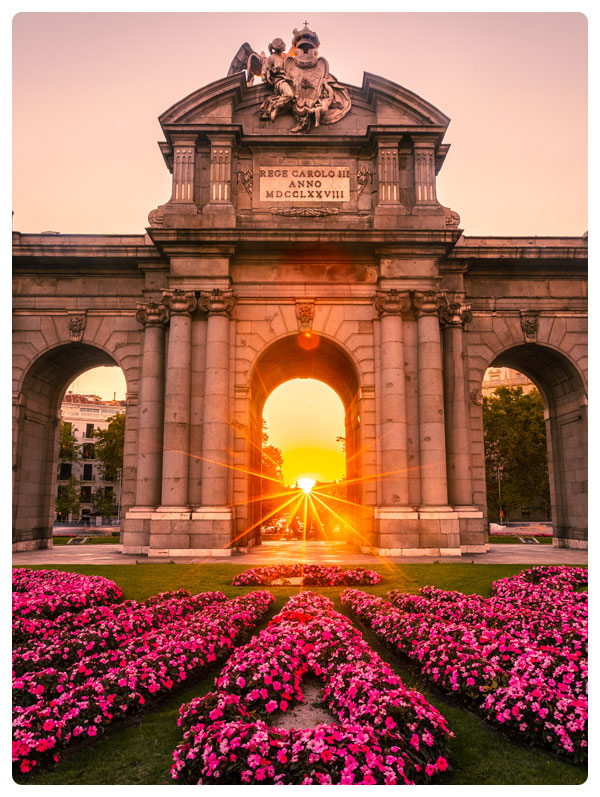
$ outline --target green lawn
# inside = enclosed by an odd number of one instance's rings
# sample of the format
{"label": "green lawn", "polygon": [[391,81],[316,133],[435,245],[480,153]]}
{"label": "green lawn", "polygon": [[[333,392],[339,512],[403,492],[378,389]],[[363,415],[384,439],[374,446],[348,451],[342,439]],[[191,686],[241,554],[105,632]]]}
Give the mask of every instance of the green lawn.
{"label": "green lawn", "polygon": [[[517,536],[508,535],[504,536],[489,536],[488,541],[491,544],[528,544],[522,542],[521,538]],[[552,545],[552,537],[536,537],[537,542],[541,544]]]}
{"label": "green lawn", "polygon": [[[142,715],[109,729],[107,735],[94,743],[65,755],[55,770],[38,773],[18,782],[32,784],[170,784],[171,752],[181,739],[176,724],[179,706],[194,697],[209,692],[220,666],[181,687]],[[364,636],[374,649],[389,662],[406,684],[419,690],[445,715],[454,733],[449,757],[451,768],[438,782],[444,784],[468,784],[481,785],[506,784],[575,785],[586,781],[586,770],[542,751],[521,746],[433,688],[413,668],[382,646],[370,632],[361,627]],[[117,582],[123,588],[123,598],[143,599],[160,591],[183,588],[191,591],[220,590],[232,597],[257,588],[230,586],[233,576],[247,568],[240,564],[142,564],[138,565],[68,566],[54,568],[73,572],[102,575]],[[517,565],[440,564],[382,564],[378,569],[383,577],[380,585],[364,588],[368,592],[384,596],[392,587],[415,593],[422,585],[433,584],[441,588],[490,596],[492,581],[518,573],[526,567]],[[289,596],[297,591],[298,587],[270,587],[277,600],[270,616],[278,611]],[[332,598],[338,611],[343,611],[339,600],[340,588],[311,588]]]}
{"label": "green lawn", "polygon": [[[78,543],[81,544],[119,544],[119,535],[111,536],[93,537],[88,538],[87,543]],[[60,537],[55,536],[53,539],[53,546],[62,545],[66,545],[67,543],[73,537],[59,536]],[[79,536],[78,534],[73,536]]]}

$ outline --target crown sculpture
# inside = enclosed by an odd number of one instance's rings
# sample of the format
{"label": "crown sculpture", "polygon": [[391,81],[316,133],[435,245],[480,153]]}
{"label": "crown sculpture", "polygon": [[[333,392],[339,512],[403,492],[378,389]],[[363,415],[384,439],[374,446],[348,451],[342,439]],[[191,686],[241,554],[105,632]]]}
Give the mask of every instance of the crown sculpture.
{"label": "crown sculpture", "polygon": [[319,55],[317,49],[320,45],[317,34],[309,29],[306,21],[302,30],[293,29],[292,48],[289,53],[285,52],[286,45],[282,39],[276,38],[268,45],[269,55],[255,52],[248,43],[244,43],[239,49],[231,64],[228,75],[245,70],[248,84],[252,84],[255,76],[260,76],[273,93],[262,103],[259,113],[262,120],[271,121],[284,112],[292,112],[297,124],[288,132],[296,134],[307,134],[312,126],[317,127],[322,124],[333,124],[345,116],[351,108],[351,100],[347,89],[338,83],[335,77],[330,74],[327,60]]}

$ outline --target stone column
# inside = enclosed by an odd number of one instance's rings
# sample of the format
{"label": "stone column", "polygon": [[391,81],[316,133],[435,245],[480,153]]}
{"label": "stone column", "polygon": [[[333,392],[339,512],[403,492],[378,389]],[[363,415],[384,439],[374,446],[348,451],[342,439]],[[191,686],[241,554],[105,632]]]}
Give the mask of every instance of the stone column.
{"label": "stone column", "polygon": [[202,295],[199,300],[199,308],[208,314],[206,345],[202,477],[201,498],[203,507],[226,507],[230,501],[228,492],[230,455],[229,450],[230,411],[229,402],[229,336],[230,316],[235,304],[235,299],[232,292],[215,289],[209,294]]}
{"label": "stone column", "polygon": [[417,314],[419,411],[419,437],[421,480],[421,509],[427,512],[449,511],[446,469],[446,459],[443,376],[440,331],[438,312],[441,296],[437,291],[428,290],[420,292],[413,292],[413,303]]}
{"label": "stone column", "polygon": [[204,400],[206,365],[206,351],[207,321],[206,314],[199,307],[192,321],[191,397],[190,408],[190,441],[189,500],[192,507],[201,505],[201,487],[203,463],[203,442]]}
{"label": "stone column", "polygon": [[174,513],[189,513],[188,481],[189,475],[190,386],[191,372],[191,317],[196,307],[195,292],[176,289],[163,292],[163,304],[170,310],[170,324],[166,374],[162,474],[162,494],[160,511]]}
{"label": "stone column", "polygon": [[468,420],[468,409],[466,399],[463,354],[463,326],[471,320],[472,316],[470,309],[458,302],[453,302],[440,309],[440,317],[443,327],[444,373],[448,491],[449,502],[455,510],[464,510],[468,507],[472,509],[472,493],[470,471]]}
{"label": "stone column", "polygon": [[380,360],[381,364],[380,381],[380,410],[381,414],[380,437],[382,481],[382,497],[384,506],[407,510],[409,501],[408,494],[408,476],[406,406],[402,318],[402,313],[410,309],[411,304],[408,292],[400,292],[393,289],[388,291],[379,291],[374,298],[374,304],[380,318]]}
{"label": "stone column", "polygon": [[137,304],[136,320],[144,325],[144,332],[140,387],[140,396],[138,420],[137,470],[135,495],[136,511],[152,510],[160,504],[161,496],[162,444],[164,415],[164,354],[165,328],[168,318],[168,311],[164,305],[151,301],[145,304]]}

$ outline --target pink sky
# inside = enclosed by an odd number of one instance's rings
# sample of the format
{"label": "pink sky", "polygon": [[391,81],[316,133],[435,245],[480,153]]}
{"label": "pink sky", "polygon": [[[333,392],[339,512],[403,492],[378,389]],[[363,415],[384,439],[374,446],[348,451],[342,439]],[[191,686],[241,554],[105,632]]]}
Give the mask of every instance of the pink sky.
{"label": "pink sky", "polygon": [[202,85],[225,76],[232,57],[244,40],[260,51],[277,35],[290,44],[292,29],[307,19],[322,41],[320,51],[339,80],[360,86],[363,70],[380,74],[410,89],[431,102],[452,119],[446,139],[452,146],[438,181],[439,200],[459,212],[466,235],[581,235],[587,228],[586,187],[587,20],[581,13],[324,13],[301,12],[289,14],[263,13],[21,13],[14,18],[14,229],[23,232],[54,230],[64,233],[143,233],[148,212],[170,196],[170,177],[155,143],[163,137],[156,118],[167,108]]}

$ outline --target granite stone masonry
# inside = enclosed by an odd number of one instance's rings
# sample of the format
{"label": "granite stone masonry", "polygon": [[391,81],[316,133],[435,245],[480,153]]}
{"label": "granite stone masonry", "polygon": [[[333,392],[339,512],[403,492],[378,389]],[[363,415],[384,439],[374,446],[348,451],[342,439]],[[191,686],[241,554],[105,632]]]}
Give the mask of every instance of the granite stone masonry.
{"label": "granite stone masonry", "polygon": [[281,382],[298,377],[321,379],[338,392],[346,411],[347,500],[361,508],[350,514],[350,543],[388,556],[459,556],[488,550],[481,389],[485,369],[504,366],[524,372],[539,388],[545,400],[555,546],[586,547],[587,237],[476,238],[463,235],[458,213],[438,203],[435,179],[448,153],[448,116],[401,85],[368,73],[360,87],[343,84],[329,73],[325,42],[315,55],[316,34],[306,27],[295,32],[296,54],[285,56],[283,40],[273,40],[266,59],[244,44],[226,77],[195,91],[159,116],[164,136],[159,148],[172,177],[172,196],[150,212],[148,229],[134,236],[13,233],[14,257],[14,549],[21,550],[51,546],[60,401],[68,384],[85,369],[118,364],[128,381],[121,535],[122,552],[153,557],[218,556],[260,544],[260,454],[262,409],[268,396]]}

